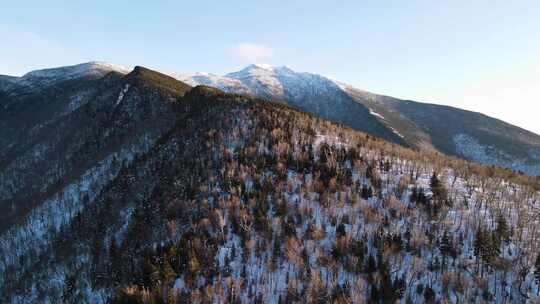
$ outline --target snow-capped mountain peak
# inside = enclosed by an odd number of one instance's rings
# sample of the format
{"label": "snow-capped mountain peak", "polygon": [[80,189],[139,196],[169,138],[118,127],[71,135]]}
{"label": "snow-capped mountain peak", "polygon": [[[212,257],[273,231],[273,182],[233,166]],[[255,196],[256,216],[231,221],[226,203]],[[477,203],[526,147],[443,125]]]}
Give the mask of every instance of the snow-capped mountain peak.
{"label": "snow-capped mountain peak", "polygon": [[250,65],[253,66],[253,67],[263,69],[270,70],[274,69],[274,66],[273,66],[269,64],[261,63],[258,63]]}
{"label": "snow-capped mountain peak", "polygon": [[252,64],[238,71],[230,73],[225,76],[236,78],[249,77],[258,75],[269,74],[274,74],[276,69],[272,66],[265,64]]}
{"label": "snow-capped mountain peak", "polygon": [[[333,81],[320,75],[308,73],[297,72],[286,66],[274,66],[267,64],[251,64],[241,70],[227,74],[223,76],[205,73],[185,74],[176,74],[171,76],[192,85],[196,85],[201,84],[213,86],[229,92],[241,93],[245,93],[272,99],[289,100],[305,100],[312,99],[312,94],[321,94],[328,96],[340,94],[340,87]],[[303,107],[299,103],[297,106]]]}
{"label": "snow-capped mountain peak", "polygon": [[238,80],[245,86],[249,88],[252,94],[266,97],[279,98],[283,98],[284,94],[284,88],[279,78],[280,68],[276,68],[265,64],[253,64],[239,71],[227,74],[226,77]]}
{"label": "snow-capped mountain peak", "polygon": [[[493,164],[533,174],[540,174],[539,157],[529,151],[537,151],[540,144],[540,139],[537,135],[471,112],[439,106],[402,100],[369,92],[346,83],[316,74],[303,72],[297,72],[285,66],[273,66],[265,64],[252,64],[240,70],[221,76],[208,74],[204,75],[187,75],[177,78],[192,85],[203,84],[219,88],[227,92],[248,94],[270,99],[283,101],[298,108],[372,134],[397,143],[429,150],[435,149],[447,154],[458,156],[483,163]],[[459,117],[450,127],[440,128],[440,121],[450,121]],[[489,148],[493,145],[482,145],[480,139],[501,144],[496,148]],[[507,141],[515,142],[521,151],[516,153],[516,149],[502,143]],[[473,151],[463,148],[477,142],[479,148]],[[493,126],[490,132],[486,133],[486,125]],[[468,122],[467,128],[462,127],[464,120]],[[492,140],[493,135],[501,140]],[[466,141],[470,137],[476,139]]]}
{"label": "snow-capped mountain peak", "polygon": [[76,76],[85,74],[100,73],[113,71],[117,71],[123,73],[127,73],[131,70],[125,67],[108,63],[106,62],[93,61],[89,62],[75,65],[56,68],[52,68],[44,69],[37,70],[26,73],[22,78],[38,77],[49,77],[72,76]]}
{"label": "snow-capped mountain peak", "polygon": [[102,77],[108,73],[114,71],[123,74],[129,73],[132,70],[129,68],[104,62],[93,61],[75,65],[56,68],[51,68],[32,71],[27,73],[21,77],[17,78],[16,82],[21,85],[36,85],[51,84],[58,81],[74,79],[83,77],[96,78]]}

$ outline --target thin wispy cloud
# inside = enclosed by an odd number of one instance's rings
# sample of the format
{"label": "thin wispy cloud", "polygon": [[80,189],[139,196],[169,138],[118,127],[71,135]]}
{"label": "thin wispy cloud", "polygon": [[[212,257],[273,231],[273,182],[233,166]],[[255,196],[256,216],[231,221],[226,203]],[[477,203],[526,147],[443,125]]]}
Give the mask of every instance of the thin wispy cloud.
{"label": "thin wispy cloud", "polygon": [[235,45],[227,49],[228,54],[238,60],[251,63],[258,63],[263,62],[271,58],[274,54],[274,50],[270,47],[265,45],[247,42],[243,42]]}

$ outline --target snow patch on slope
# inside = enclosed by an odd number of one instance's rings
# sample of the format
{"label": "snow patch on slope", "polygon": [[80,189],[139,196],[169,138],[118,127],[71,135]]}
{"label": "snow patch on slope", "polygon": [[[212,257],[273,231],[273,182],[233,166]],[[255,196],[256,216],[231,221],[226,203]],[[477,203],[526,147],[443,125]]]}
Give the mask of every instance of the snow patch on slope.
{"label": "snow patch on slope", "polygon": [[122,101],[125,95],[129,89],[130,88],[130,84],[125,84],[125,85],[121,91],[120,91],[119,95],[115,104],[115,107],[119,105]]}
{"label": "snow patch on slope", "polygon": [[393,132],[393,133],[402,138],[403,138],[405,137],[394,128],[390,126],[387,127]]}
{"label": "snow patch on slope", "polygon": [[385,119],[384,116],[383,116],[380,114],[376,112],[371,109],[369,109],[369,113],[374,116],[378,118],[383,120]]}
{"label": "snow patch on slope", "polygon": [[83,91],[76,94],[72,95],[65,111],[60,115],[63,116],[73,112],[85,104],[89,101],[89,92],[87,92]]}
{"label": "snow patch on slope", "polygon": [[474,138],[466,134],[460,134],[452,136],[458,153],[469,159],[480,163],[496,165],[526,172],[532,172],[535,174],[540,174],[540,164],[534,165],[527,164],[525,159],[517,159],[504,152],[489,146],[485,146],[481,144]]}

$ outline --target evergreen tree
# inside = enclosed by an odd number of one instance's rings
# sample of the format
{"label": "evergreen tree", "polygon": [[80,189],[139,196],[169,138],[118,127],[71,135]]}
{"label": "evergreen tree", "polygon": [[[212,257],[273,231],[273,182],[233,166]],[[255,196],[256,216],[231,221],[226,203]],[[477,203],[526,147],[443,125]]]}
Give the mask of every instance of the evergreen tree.
{"label": "evergreen tree", "polygon": [[359,240],[354,243],[353,248],[353,253],[354,255],[357,259],[357,263],[355,269],[357,273],[361,273],[363,269],[363,264],[365,253],[366,251],[364,242],[361,240]]}
{"label": "evergreen tree", "polygon": [[370,296],[370,303],[379,303],[380,299],[380,295],[379,290],[376,285],[372,285],[371,287]]}
{"label": "evergreen tree", "polygon": [[407,251],[408,253],[411,249],[411,240],[412,234],[410,228],[411,227],[407,227],[407,228],[404,234],[405,240],[405,248]]}
{"label": "evergreen tree", "polygon": [[76,279],[75,275],[66,275],[64,281],[64,288],[62,296],[62,302],[67,304],[68,303],[74,303],[76,302],[74,298],[75,290]]}
{"label": "evergreen tree", "polygon": [[446,200],[447,198],[447,193],[445,188],[441,181],[439,179],[436,173],[434,172],[430,180],[430,186],[431,190],[433,193],[433,197],[437,202],[441,202]]}
{"label": "evergreen tree", "polygon": [[399,280],[392,282],[388,267],[383,259],[379,263],[379,272],[381,276],[381,279],[379,291],[380,300],[384,303],[394,303],[400,298],[401,298],[400,294],[401,288]]}
{"label": "evergreen tree", "polygon": [[412,203],[414,203],[418,201],[418,190],[416,186],[414,186],[411,193],[409,201]]}
{"label": "evergreen tree", "polygon": [[163,266],[162,274],[163,280],[166,284],[168,284],[173,281],[176,276],[176,274],[169,261],[167,258],[165,258]]}
{"label": "evergreen tree", "polygon": [[377,269],[376,261],[372,255],[370,255],[367,260],[365,272],[369,274],[370,274],[374,273]]}
{"label": "evergreen tree", "polygon": [[373,196],[373,192],[372,188],[367,186],[368,185],[363,185],[361,192],[361,197],[365,200],[367,200]]}
{"label": "evergreen tree", "polygon": [[[535,268],[534,273],[536,281],[538,286],[540,286],[540,257],[540,253],[539,253],[536,258],[535,264]],[[540,287],[538,288],[538,292],[540,295]]]}
{"label": "evergreen tree", "polygon": [[109,277],[113,284],[119,284],[120,282],[120,277],[121,261],[120,254],[115,238],[113,237],[111,241],[111,243],[109,247],[109,262],[110,260],[109,273],[110,277]]}
{"label": "evergreen tree", "polygon": [[497,218],[497,225],[496,232],[497,236],[500,241],[508,242],[510,239],[510,230],[508,226],[507,222],[505,218],[502,214],[499,214]]}
{"label": "evergreen tree", "polygon": [[405,279],[404,277],[400,278],[396,278],[393,283],[393,288],[396,300],[400,299],[404,296],[406,288]]}
{"label": "evergreen tree", "polygon": [[454,247],[454,245],[451,239],[448,235],[446,231],[445,231],[442,238],[441,239],[439,249],[443,257],[442,262],[442,268],[444,269],[446,265],[446,258],[447,256],[451,256],[453,258],[457,257],[456,256],[456,251]]}
{"label": "evergreen tree", "polygon": [[424,297],[425,303],[434,303],[435,301],[436,294],[432,288],[428,286],[424,290]]}
{"label": "evergreen tree", "polygon": [[[500,241],[498,237],[493,233],[491,233],[481,226],[477,231],[474,243],[474,252],[477,257],[481,259],[489,265],[491,265],[493,258],[500,254]],[[483,273],[483,266],[480,273],[481,277]]]}
{"label": "evergreen tree", "polygon": [[272,262],[275,264],[277,264],[281,255],[281,245],[279,241],[278,240],[277,236],[274,236],[274,244],[272,254]]}
{"label": "evergreen tree", "polygon": [[433,189],[437,188],[441,186],[440,180],[439,180],[436,172],[433,172],[432,177],[430,179],[430,187]]}
{"label": "evergreen tree", "polygon": [[231,274],[231,268],[230,266],[231,260],[229,255],[225,255],[224,259],[224,263],[223,267],[222,274],[224,277],[229,277]]}
{"label": "evergreen tree", "polygon": [[[484,228],[483,227],[479,227],[476,232],[475,235],[475,239],[473,244],[474,248],[474,254],[477,258],[477,266],[481,261],[483,258],[484,260],[487,244],[487,238],[488,240],[487,234]],[[481,270],[481,274],[482,276],[482,272]]]}
{"label": "evergreen tree", "polygon": [[423,188],[420,188],[418,191],[417,198],[417,202],[422,205],[427,206],[428,202],[428,200],[426,196],[425,195]]}
{"label": "evergreen tree", "polygon": [[345,226],[343,223],[340,223],[336,229],[336,235],[338,238],[343,237],[346,235],[346,231]]}

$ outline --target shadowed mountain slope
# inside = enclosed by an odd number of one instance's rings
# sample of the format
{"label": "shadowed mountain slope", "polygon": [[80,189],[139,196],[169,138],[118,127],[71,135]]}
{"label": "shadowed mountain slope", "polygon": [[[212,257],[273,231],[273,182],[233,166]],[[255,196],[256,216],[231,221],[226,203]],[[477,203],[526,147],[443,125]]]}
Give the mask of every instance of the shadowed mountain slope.
{"label": "shadowed mountain slope", "polygon": [[202,84],[214,86],[229,92],[249,94],[275,100],[282,100],[303,110],[402,145],[423,149],[432,149],[481,163],[500,166],[534,175],[540,175],[540,136],[533,133],[481,114],[454,108],[403,100],[359,90],[349,85],[314,74],[296,72],[286,67],[273,67],[262,65],[252,65],[240,71],[221,76],[209,74],[179,74],[175,77],[193,85]]}

